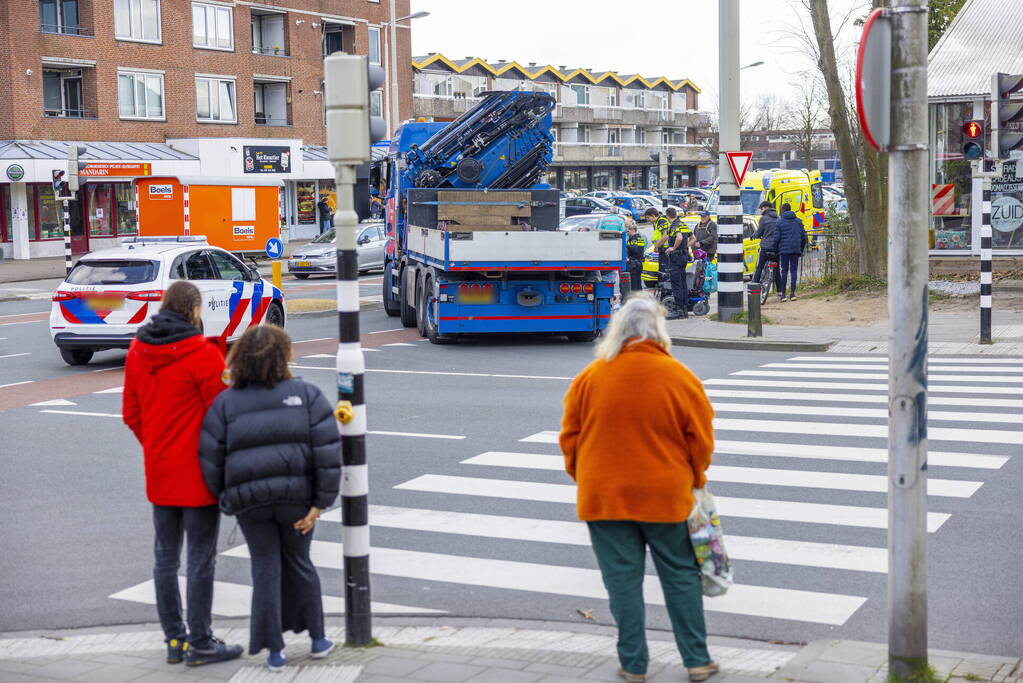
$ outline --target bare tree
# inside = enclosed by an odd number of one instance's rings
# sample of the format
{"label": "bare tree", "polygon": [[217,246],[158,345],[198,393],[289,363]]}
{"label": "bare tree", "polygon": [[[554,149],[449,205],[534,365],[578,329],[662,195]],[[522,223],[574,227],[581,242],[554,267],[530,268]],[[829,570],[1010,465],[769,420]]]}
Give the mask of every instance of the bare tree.
{"label": "bare tree", "polygon": [[790,136],[806,168],[812,170],[814,152],[822,148],[819,137],[819,130],[825,126],[824,105],[815,79],[810,79],[796,86],[793,100],[789,103],[785,113],[785,126],[793,131]]}
{"label": "bare tree", "polygon": [[[698,139],[702,151],[716,164],[719,157],[719,117],[718,104],[716,103],[714,108],[710,115],[710,125],[704,136]],[[754,119],[754,105],[749,101],[740,103],[739,121],[740,125],[740,132],[748,129]]]}
{"label": "bare tree", "polygon": [[761,94],[749,108],[749,127],[744,126],[741,130],[774,130],[780,128],[786,113],[786,102],[776,94]]}

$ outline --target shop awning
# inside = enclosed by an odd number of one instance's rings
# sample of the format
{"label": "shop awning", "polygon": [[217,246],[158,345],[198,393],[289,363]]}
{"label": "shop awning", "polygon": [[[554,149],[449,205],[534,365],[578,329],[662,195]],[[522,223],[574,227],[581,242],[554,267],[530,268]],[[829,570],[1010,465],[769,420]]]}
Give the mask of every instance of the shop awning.
{"label": "shop awning", "polygon": [[[130,142],[82,142],[86,149],[85,153],[79,159],[88,160],[119,161],[154,161],[163,160],[198,161],[197,157],[182,152],[162,143]],[[0,160],[67,160],[69,141],[28,140],[0,140]]]}
{"label": "shop awning", "polygon": [[949,101],[978,99],[990,99],[992,87],[992,75],[997,72],[1023,75],[1023,3],[1018,0],[968,0],[928,56],[928,98],[933,101]]}

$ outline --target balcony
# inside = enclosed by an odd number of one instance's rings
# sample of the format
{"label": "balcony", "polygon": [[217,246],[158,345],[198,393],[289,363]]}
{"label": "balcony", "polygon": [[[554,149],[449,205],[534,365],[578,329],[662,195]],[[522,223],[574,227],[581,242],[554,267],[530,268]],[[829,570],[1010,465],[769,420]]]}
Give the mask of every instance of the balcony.
{"label": "balcony", "polygon": [[40,25],[40,32],[44,34],[77,36],[84,37],[93,37],[92,32],[82,26],[78,25],[48,24],[44,23]]}
{"label": "balcony", "polygon": [[583,164],[607,162],[626,163],[644,162],[650,165],[656,164],[650,158],[650,153],[666,148],[673,157],[672,164],[710,162],[702,145],[694,144],[672,144],[664,146],[647,143],[624,143],[560,142],[555,145],[554,162],[564,164]]}
{"label": "balcony", "polygon": [[431,117],[442,120],[456,118],[470,109],[480,102],[480,98],[455,96],[414,93],[413,108],[415,117]]}
{"label": "balcony", "polygon": [[61,109],[44,109],[44,117],[49,118],[89,119],[97,119],[96,111],[89,109],[71,109],[63,108]]}

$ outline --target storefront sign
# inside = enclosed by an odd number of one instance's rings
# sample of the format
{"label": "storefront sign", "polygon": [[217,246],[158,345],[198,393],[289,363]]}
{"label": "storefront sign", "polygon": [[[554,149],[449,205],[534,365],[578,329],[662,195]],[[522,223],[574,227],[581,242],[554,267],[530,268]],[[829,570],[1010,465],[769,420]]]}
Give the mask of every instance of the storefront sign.
{"label": "storefront sign", "polygon": [[174,198],[174,186],[171,184],[153,184],[149,186],[148,192],[150,200],[169,200]]}
{"label": "storefront sign", "polygon": [[18,164],[10,164],[6,170],[6,175],[9,180],[17,182],[23,179],[25,174],[24,168]]}
{"label": "storefront sign", "polygon": [[234,238],[250,240],[254,239],[255,231],[254,225],[245,225],[243,226],[237,225],[233,227]]}
{"label": "storefront sign", "polygon": [[244,173],[290,173],[290,146],[243,146]]}
{"label": "storefront sign", "polygon": [[88,162],[79,172],[79,177],[127,177],[148,176],[152,174],[152,163],[123,163],[119,162],[111,163],[102,163]]}
{"label": "storefront sign", "polygon": [[1008,195],[999,197],[992,202],[991,224],[993,229],[1000,232],[1009,233],[1013,232],[1023,224],[1023,203],[1014,197]]}

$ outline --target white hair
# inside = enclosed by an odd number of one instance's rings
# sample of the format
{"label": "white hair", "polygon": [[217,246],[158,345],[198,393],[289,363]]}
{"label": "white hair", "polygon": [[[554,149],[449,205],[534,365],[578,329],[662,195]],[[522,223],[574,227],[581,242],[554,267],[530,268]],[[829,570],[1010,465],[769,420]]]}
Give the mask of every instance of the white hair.
{"label": "white hair", "polygon": [[648,340],[652,341],[667,350],[671,344],[666,325],[666,310],[652,295],[645,293],[633,293],[622,307],[614,314],[595,351],[597,357],[606,361],[611,361],[618,355],[627,342],[633,343]]}

